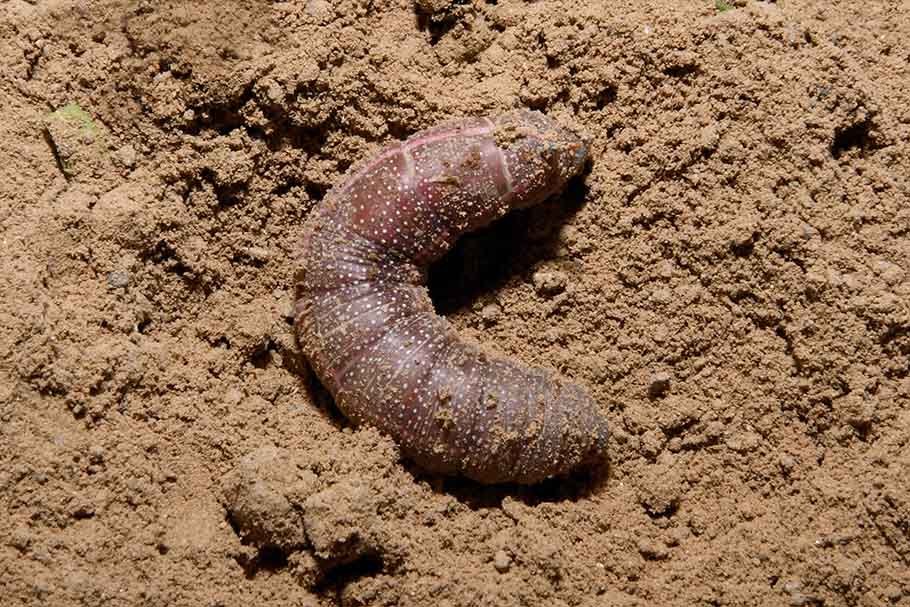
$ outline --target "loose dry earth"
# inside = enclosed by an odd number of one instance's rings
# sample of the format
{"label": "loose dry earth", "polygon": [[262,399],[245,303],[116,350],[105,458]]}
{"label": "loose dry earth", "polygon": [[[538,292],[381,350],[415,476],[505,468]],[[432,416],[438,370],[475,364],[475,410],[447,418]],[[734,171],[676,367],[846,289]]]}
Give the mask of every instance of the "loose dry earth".
{"label": "loose dry earth", "polygon": [[[910,605],[910,8],[906,2],[590,0],[447,0],[131,1],[6,0],[0,7],[0,353],[0,601],[5,605],[825,605]],[[297,243],[305,216],[351,164],[387,143],[451,116],[529,107],[577,121],[594,140],[590,174],[544,208],[517,214],[464,241],[433,272],[434,301],[463,333],[529,363],[549,365],[589,387],[613,425],[609,466],[531,488],[491,487],[427,476],[400,457],[392,441],[371,430],[349,430],[300,357],[288,317]]]}

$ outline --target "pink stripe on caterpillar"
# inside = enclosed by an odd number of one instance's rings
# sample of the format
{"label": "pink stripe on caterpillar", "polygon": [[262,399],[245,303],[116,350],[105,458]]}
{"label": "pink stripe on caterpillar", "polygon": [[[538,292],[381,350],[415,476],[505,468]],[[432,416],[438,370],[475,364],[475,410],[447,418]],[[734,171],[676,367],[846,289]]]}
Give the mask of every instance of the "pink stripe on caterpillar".
{"label": "pink stripe on caterpillar", "polygon": [[[398,144],[392,144],[375,156],[363,167],[358,170],[352,175],[347,176],[343,185],[341,186],[342,192],[352,183],[359,179],[373,167],[411,145],[418,143],[426,143],[441,140],[450,137],[451,133],[444,132],[433,135],[429,135],[422,139],[419,137],[419,133],[406,141]],[[471,137],[487,134],[491,131],[493,127],[491,121],[487,120],[490,126],[462,130],[462,136]]]}
{"label": "pink stripe on caterpillar", "polygon": [[305,225],[297,282],[296,328],[302,349],[343,413],[355,423],[369,423],[394,436],[405,454],[429,470],[446,474],[461,474],[485,483],[506,482],[533,483],[601,457],[606,447],[608,423],[586,391],[549,370],[524,365],[461,340],[449,322],[435,314],[425,288],[426,266],[444,254],[461,234],[487,224],[513,209],[540,203],[581,170],[588,150],[584,141],[537,112],[518,111],[495,117],[449,121],[389,146],[352,173],[318,205]]}

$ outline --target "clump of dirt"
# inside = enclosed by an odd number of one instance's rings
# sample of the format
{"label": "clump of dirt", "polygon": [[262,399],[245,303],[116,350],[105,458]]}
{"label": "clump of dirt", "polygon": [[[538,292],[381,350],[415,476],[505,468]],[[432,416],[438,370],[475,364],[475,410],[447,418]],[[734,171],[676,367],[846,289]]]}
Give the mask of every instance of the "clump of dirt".
{"label": "clump of dirt", "polygon": [[[0,8],[0,223],[3,241],[0,331],[0,574],[5,604],[235,605],[267,602],[310,605],[910,604],[910,206],[910,74],[906,66],[910,18],[892,3],[640,1],[628,6],[567,0],[544,3],[427,0],[248,2],[14,0]],[[428,476],[400,457],[394,443],[370,429],[349,430],[299,354],[291,328],[291,288],[302,222],[347,169],[385,144],[452,116],[499,112],[521,106],[577,123],[591,138],[592,169],[561,197],[465,238],[433,271],[433,299],[462,333],[530,363],[550,366],[588,386],[613,424],[609,470],[527,487],[490,487]]]}

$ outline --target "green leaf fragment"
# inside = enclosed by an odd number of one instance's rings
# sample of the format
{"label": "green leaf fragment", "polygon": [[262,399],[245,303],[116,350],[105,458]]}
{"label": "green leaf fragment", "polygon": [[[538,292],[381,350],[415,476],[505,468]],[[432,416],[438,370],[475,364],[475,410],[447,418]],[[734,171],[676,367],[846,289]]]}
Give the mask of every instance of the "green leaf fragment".
{"label": "green leaf fragment", "polygon": [[101,132],[93,120],[90,114],[83,109],[77,103],[71,103],[63,106],[50,114],[49,118],[78,124],[85,134],[96,135]]}

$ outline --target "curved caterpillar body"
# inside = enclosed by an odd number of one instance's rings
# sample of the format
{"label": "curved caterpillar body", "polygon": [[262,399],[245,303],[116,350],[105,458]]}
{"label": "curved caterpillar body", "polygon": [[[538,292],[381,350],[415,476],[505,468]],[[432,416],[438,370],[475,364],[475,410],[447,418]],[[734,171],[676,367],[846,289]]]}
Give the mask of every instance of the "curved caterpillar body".
{"label": "curved caterpillar body", "polygon": [[300,269],[296,276],[296,330],[302,349],[343,413],[355,424],[368,423],[396,438],[404,453],[429,471],[466,476],[484,483],[513,482],[531,484],[597,458],[606,449],[607,422],[585,390],[549,370],[532,368],[461,340],[449,322],[435,313],[425,287],[427,266],[445,253],[460,235],[490,223],[513,209],[535,205],[563,188],[567,180],[580,171],[587,157],[587,144],[538,112],[518,111],[495,117],[451,120],[389,146],[355,170],[314,209],[304,229]]}

